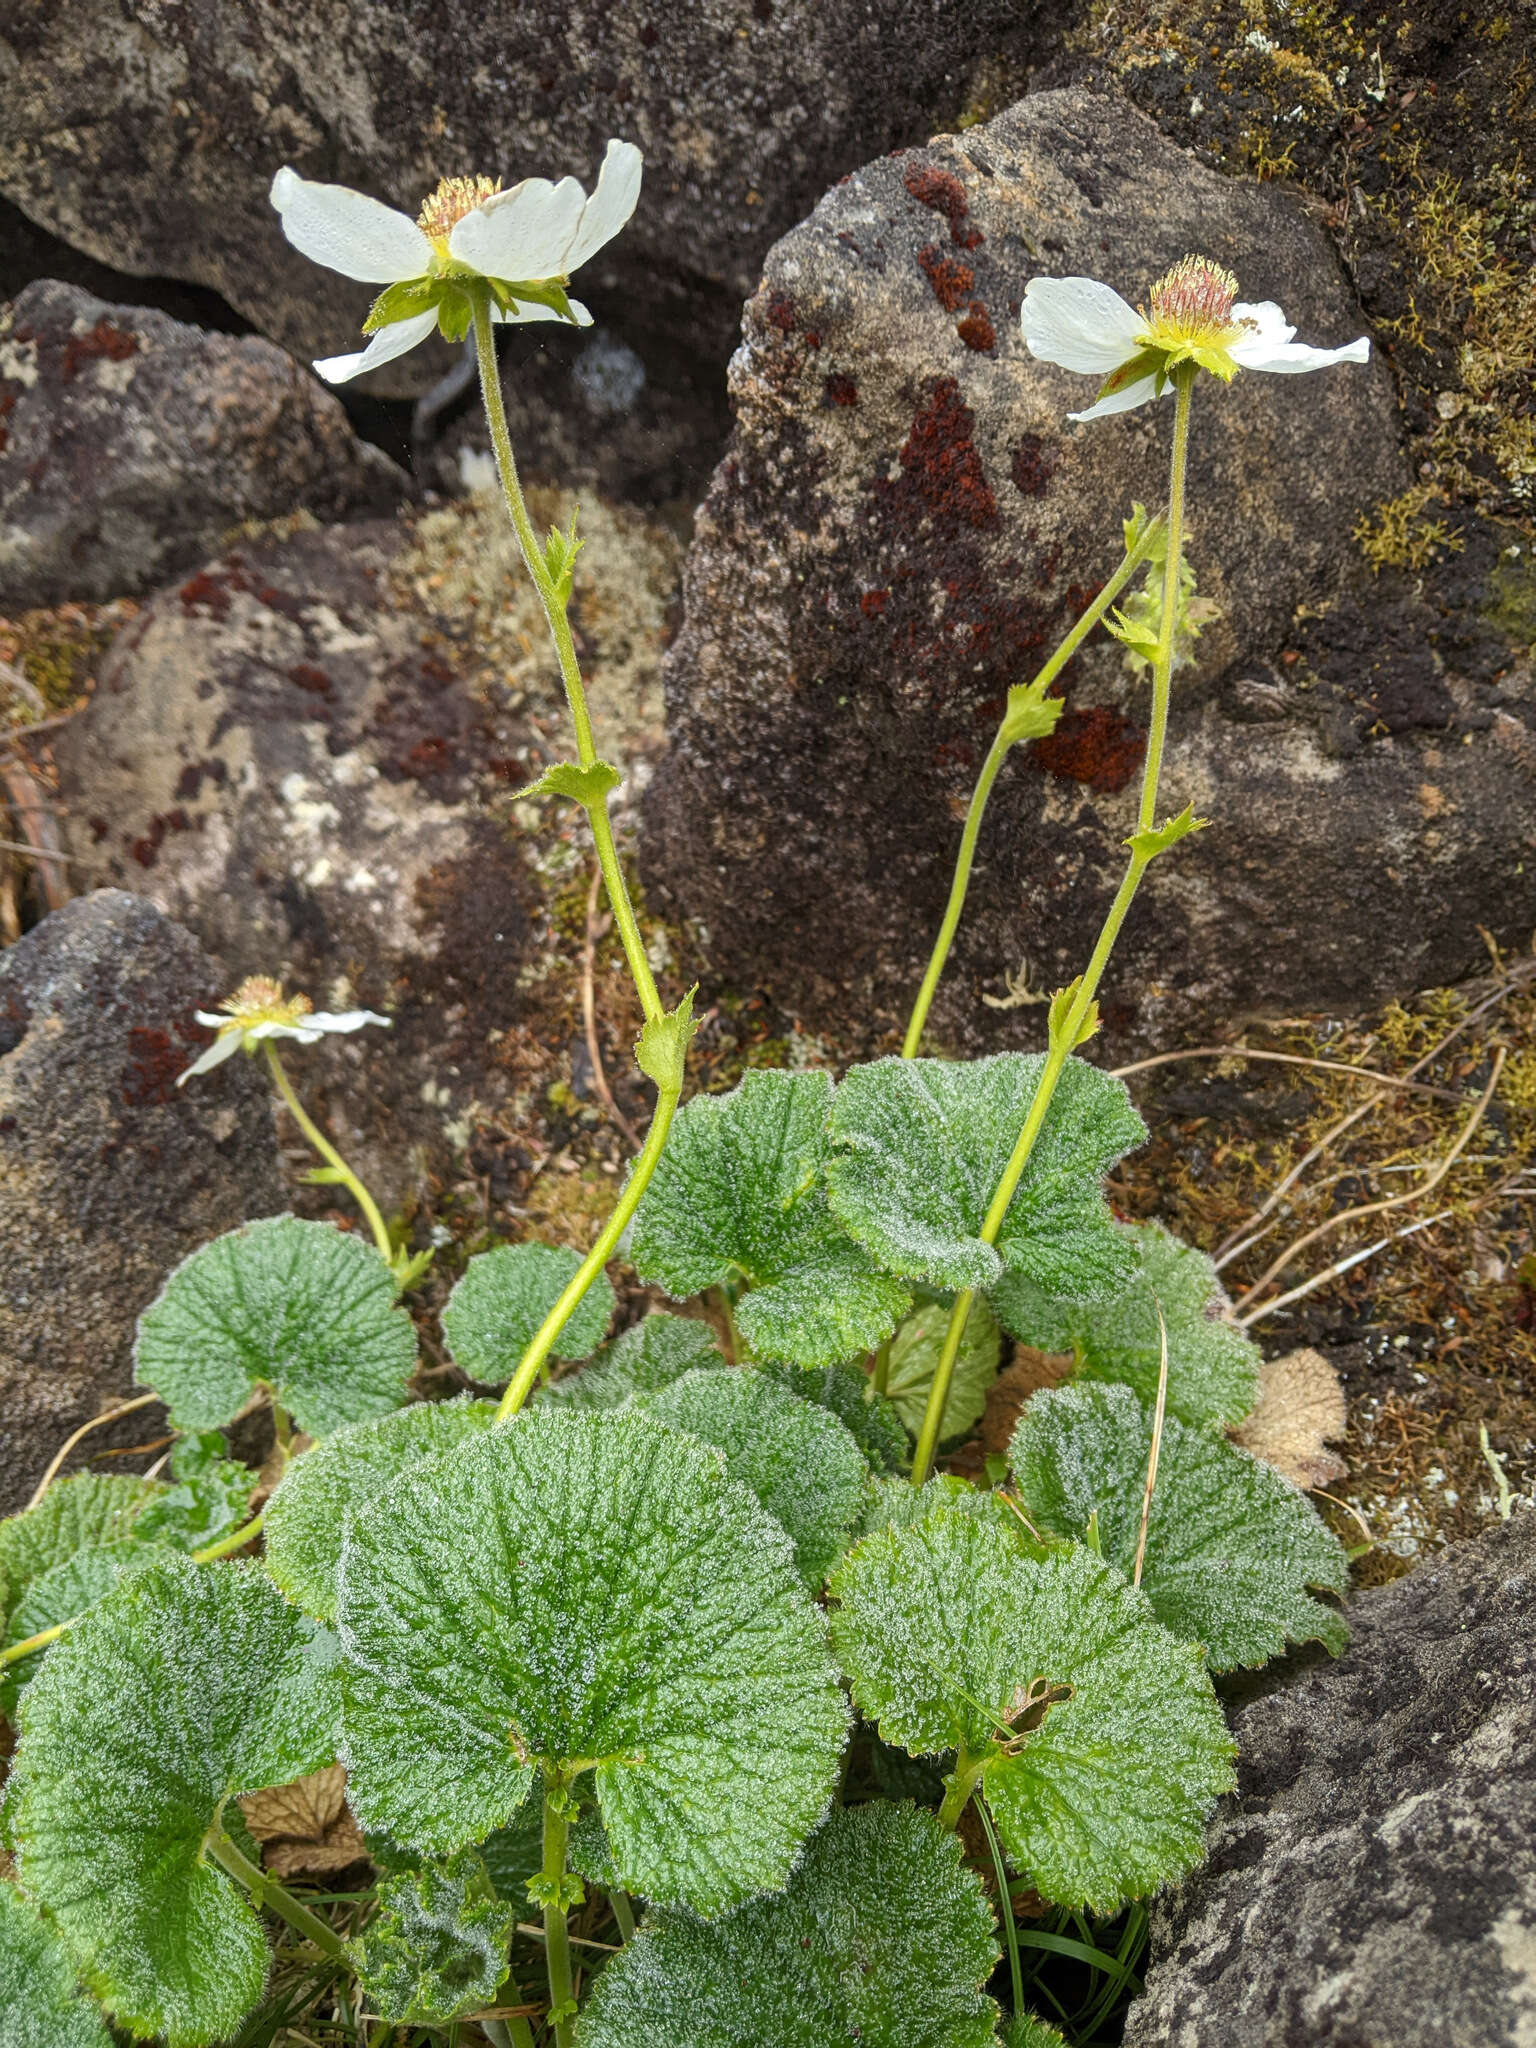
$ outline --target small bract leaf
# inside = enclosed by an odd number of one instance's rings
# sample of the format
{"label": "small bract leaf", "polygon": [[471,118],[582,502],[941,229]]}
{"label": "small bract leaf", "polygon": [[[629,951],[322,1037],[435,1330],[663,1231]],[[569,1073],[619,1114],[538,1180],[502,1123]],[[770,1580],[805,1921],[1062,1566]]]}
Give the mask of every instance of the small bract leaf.
{"label": "small bract leaf", "polygon": [[[158,1547],[129,1536],[104,1545],[83,1547],[61,1563],[30,1580],[12,1612],[5,1636],[6,1647],[14,1646],[61,1623],[72,1622],[112,1591],[124,1574],[156,1559]],[[48,1646],[0,1669],[0,1712],[13,1719],[20,1693],[37,1673]]]}
{"label": "small bract leaf", "polygon": [[1155,1223],[1120,1227],[1120,1236],[1136,1263],[1129,1284],[1113,1298],[1084,1305],[1054,1300],[1021,1274],[1006,1275],[991,1293],[992,1304],[1009,1333],[1043,1352],[1076,1352],[1081,1378],[1123,1382],[1147,1402],[1155,1400],[1161,1365],[1160,1307],[1168,1335],[1167,1411],[1187,1424],[1216,1426],[1237,1421],[1252,1409],[1259,1389],[1259,1347],[1226,1316],[1226,1300],[1210,1260]]}
{"label": "small bract leaf", "polygon": [[267,1508],[264,1527],[266,1568],[279,1586],[304,1611],[325,1622],[335,1619],[336,1579],[348,1515],[375,1499],[396,1478],[428,1460],[440,1458],[493,1425],[497,1404],[466,1397],[449,1402],[412,1404],[387,1416],[339,1431],[291,1462]]}
{"label": "small bract leaf", "polygon": [[1068,1058],[994,1249],[979,1233],[1020,1133],[1046,1063],[1043,1055],[1004,1054],[969,1062],[891,1058],[852,1068],[838,1089],[833,1107],[828,1180],[832,1207],[845,1226],[890,1269],[947,1289],[991,1287],[1006,1265],[1055,1294],[1079,1299],[1100,1294],[1123,1282],[1130,1263],[1113,1230],[1100,1185],[1108,1166],[1146,1135],[1122,1082],[1078,1060]]}
{"label": "small bract leaf", "polygon": [[[527,1242],[500,1246],[471,1258],[442,1311],[443,1331],[455,1361],[472,1377],[492,1386],[510,1381],[531,1341],[582,1264],[579,1255],[567,1248]],[[554,1342],[554,1356],[566,1359],[583,1359],[600,1345],[614,1312],[615,1300],[610,1281],[601,1273],[587,1291]]]}
{"label": "small bract leaf", "polygon": [[540,1405],[557,1404],[582,1408],[615,1408],[625,1406],[635,1394],[658,1392],[696,1367],[724,1367],[711,1326],[699,1320],[657,1312],[632,1326],[587,1365],[542,1389],[536,1397]]}
{"label": "small bract leaf", "polygon": [[785,1891],[705,1924],[684,1913],[657,1912],[599,1976],[581,2024],[582,2048],[761,2048],[767,2040],[795,2048],[986,2048],[994,2039],[997,2009],[983,1989],[998,1956],[993,1917],[975,1874],[962,1866],[960,1840],[918,1808],[877,1801],[835,1812],[809,1844]]}
{"label": "small bract leaf", "polygon": [[1175,817],[1169,819],[1160,827],[1140,831],[1130,837],[1125,843],[1140,860],[1149,861],[1174,846],[1184,837],[1207,828],[1211,821],[1195,816],[1192,804]]}
{"label": "small bract leaf", "polygon": [[1010,746],[1053,733],[1065,707],[1064,699],[1047,695],[1050,685],[1037,679],[1028,684],[1010,686],[999,737]]}
{"label": "small bract leaf", "polygon": [[110,2013],[135,2033],[165,2036],[173,2048],[198,2048],[230,2034],[261,1993],[268,1962],[266,1937],[243,1891],[206,1857],[205,1841],[227,1804],[241,1793],[299,1777],[334,1757],[334,1673],[324,1642],[255,1567],[223,1563],[200,1567],[168,1551],[152,1566],[129,1577],[55,1646],[24,1698],[7,1808],[23,1888],[56,1919]]}
{"label": "small bract leaf", "polygon": [[448,1863],[385,1879],[376,1893],[378,1913],[353,1947],[360,1980],[374,2010],[387,2022],[442,2026],[493,2001],[508,1969],[507,1950],[517,1912],[497,1895],[481,1857],[468,1850]]}
{"label": "small bract leaf", "polygon": [[535,781],[514,793],[520,798],[542,795],[559,795],[588,808],[601,808],[608,795],[623,781],[620,771],[610,763],[598,759],[588,768],[565,762],[550,764]]}
{"label": "small bract leaf", "polygon": [[722,1451],[729,1476],[744,1483],[790,1537],[800,1573],[814,1591],[843,1550],[863,1505],[869,1466],[847,1428],[826,1408],[801,1400],[763,1372],[743,1369],[693,1371],[657,1395],[643,1398],[646,1412]]}
{"label": "small bract leaf", "polygon": [[[1213,1671],[1261,1664],[1282,1651],[1287,1641],[1319,1640],[1337,1656],[1349,1633],[1340,1614],[1310,1594],[1309,1586],[1341,1592],[1349,1577],[1343,1548],[1306,1499],[1273,1469],[1220,1439],[1166,1417],[1148,1526],[1142,1585],[1159,1617],[1172,1632],[1203,1647]],[[1095,1512],[1103,1555],[1128,1573],[1135,1565],[1153,1418],[1128,1387],[1071,1385],[1034,1397],[1021,1418],[1011,1455],[1026,1510],[1039,1527],[1078,1538]]]}
{"label": "small bract leaf", "polygon": [[[1051,996],[1048,1012],[1048,1037],[1053,1049],[1065,1035],[1084,977],[1079,976]],[[1098,1002],[1095,998],[1089,1002],[1073,1033],[1069,1052],[1092,1039],[1100,1029],[1101,1020]]]}
{"label": "small bract leaf", "polygon": [[240,1410],[258,1385],[267,1386],[304,1432],[319,1438],[346,1423],[388,1412],[402,1403],[417,1351],[409,1313],[396,1305],[396,1286],[389,1267],[369,1243],[327,1224],[283,1216],[245,1225],[198,1249],[172,1273],[159,1297],[140,1318],[135,1346],[135,1379],[161,1395],[179,1428],[217,1430]]}
{"label": "small bract leaf", "polygon": [[420,1476],[409,1474],[348,1525],[340,1594],[350,1795],[363,1824],[440,1854],[481,1838],[519,1808],[538,1762],[594,1767],[596,1797],[626,1889],[712,1913],[783,1880],[834,1784],[847,1716],[824,1641],[824,1621],[795,1574],[789,1541],[743,1486],[728,1480],[720,1454],[635,1411],[585,1413],[533,1408]]}
{"label": "small bract leaf", "polygon": [[775,1362],[761,1368],[797,1397],[816,1403],[835,1414],[854,1437],[872,1471],[877,1473],[902,1471],[910,1460],[908,1437],[891,1401],[876,1392],[864,1370],[856,1364],[811,1368],[799,1368]]}
{"label": "small bract leaf", "polygon": [[184,1436],[171,1452],[172,1483],[161,1488],[143,1510],[135,1526],[135,1535],[144,1540],[170,1543],[187,1550],[202,1548],[245,1521],[257,1476],[249,1467],[228,1457],[226,1441],[218,1431]]}
{"label": "small bract leaf", "polygon": [[81,1549],[104,1546],[130,1534],[139,1515],[157,1490],[140,1479],[83,1473],[55,1481],[35,1508],[0,1521],[0,1582],[8,1612],[12,1612],[31,1581],[66,1561]]}
{"label": "small bract leaf", "polygon": [[635,1215],[631,1254],[640,1277],[658,1282],[677,1298],[744,1279],[751,1287],[736,1309],[738,1328],[757,1354],[809,1367],[839,1363],[882,1342],[910,1303],[909,1289],[878,1270],[866,1252],[844,1233],[828,1209],[822,1174],[832,1083],[824,1072],[751,1071],[729,1095],[695,1097],[680,1110],[663,1157]]}
{"label": "small bract leaf", "polygon": [[693,1004],[697,989],[696,983],[674,1010],[647,1022],[635,1046],[636,1065],[664,1092],[677,1096],[684,1085],[687,1052],[694,1031]]}
{"label": "small bract leaf", "polygon": [[112,2040],[97,2008],[77,1989],[75,1964],[55,1932],[9,1882],[0,1882],[0,2048],[112,2048]]}
{"label": "small bract leaf", "polygon": [[[915,1439],[922,1427],[928,1398],[951,1319],[949,1302],[922,1302],[902,1324],[891,1341],[886,1390],[903,1424]],[[940,1443],[963,1435],[984,1414],[988,1392],[996,1376],[1001,1352],[1001,1335],[995,1318],[982,1300],[972,1304],[956,1361],[939,1433]]]}
{"label": "small bract leaf", "polygon": [[882,1737],[922,1756],[955,1749],[982,1765],[983,1791],[1011,1860],[1047,1900],[1107,1912],[1190,1868],[1202,1855],[1207,1808],[1231,1783],[1232,1744],[1198,1652],[1160,1627],[1145,1597],[1084,1548],[1061,1549],[1041,1558],[994,1521],[943,1507],[911,1527],[866,1536],[832,1575],[833,1639],[863,1714],[877,1722]]}

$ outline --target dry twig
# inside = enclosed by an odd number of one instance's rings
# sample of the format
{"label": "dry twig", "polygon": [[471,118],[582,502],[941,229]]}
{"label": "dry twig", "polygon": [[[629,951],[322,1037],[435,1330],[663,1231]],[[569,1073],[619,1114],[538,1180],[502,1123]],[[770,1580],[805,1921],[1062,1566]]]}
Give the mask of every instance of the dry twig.
{"label": "dry twig", "polygon": [[1166,1324],[1160,1303],[1155,1302],[1160,1330],[1160,1369],[1148,1464],[1132,1584],[1140,1587],[1147,1540],[1150,1513],[1159,1461],[1161,1440],[1164,1429],[1169,1360]]}

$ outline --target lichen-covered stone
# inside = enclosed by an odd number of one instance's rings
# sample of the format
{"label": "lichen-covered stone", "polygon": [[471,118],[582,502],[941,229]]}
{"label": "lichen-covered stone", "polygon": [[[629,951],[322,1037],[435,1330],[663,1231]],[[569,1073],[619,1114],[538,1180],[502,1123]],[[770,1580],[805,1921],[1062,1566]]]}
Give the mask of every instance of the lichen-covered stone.
{"label": "lichen-covered stone", "polygon": [[1156,1906],[1147,1994],[1129,2013],[1125,2043],[1133,2048],[1521,2048],[1536,2036],[1536,1511],[1524,1510],[1490,1533],[1351,1603],[1352,1646],[1338,1666],[1317,1662],[1290,1686],[1253,1701],[1236,1716],[1240,1785],[1211,1825],[1209,1862]]}
{"label": "lichen-covered stone", "polygon": [[66,905],[0,955],[0,1400],[0,1514],[23,1506],[50,1457],[70,1431],[131,1389],[129,1348],[137,1316],[158,1293],[169,1269],[204,1242],[248,1219],[280,1211],[285,1201],[266,1089],[261,1076],[241,1060],[225,1067],[202,1089],[177,1090],[176,1078],[209,1038],[192,1014],[219,995],[216,969],[193,937],[146,902],[122,891],[104,890]]}
{"label": "lichen-covered stone", "polygon": [[[1305,338],[1340,344],[1364,326],[1328,241],[1288,193],[1208,170],[1119,98],[1073,89],[1035,94],[984,126],[865,166],[772,250],[731,370],[738,425],[699,519],[685,575],[685,621],[667,668],[670,752],[647,799],[646,874],[673,910],[700,920],[724,975],[768,989],[813,1028],[854,1014],[876,1035],[903,1020],[942,911],[965,805],[1010,684],[1027,680],[1119,559],[1119,522],[1135,497],[1157,506],[1165,493],[1170,406],[1072,426],[1096,385],[1030,358],[1018,327],[1019,300],[1033,274],[1093,274],[1134,299],[1186,249],[1204,250],[1235,270],[1246,297],[1277,299]],[[1356,518],[1405,481],[1385,363],[1309,375],[1203,379],[1195,397],[1188,546],[1203,591],[1221,610],[1177,680],[1162,811],[1192,803],[1213,827],[1159,862],[1134,910],[1103,993],[1107,1043],[1151,1038],[1262,1008],[1364,1003],[1468,970],[1480,923],[1512,938],[1530,924],[1507,880],[1533,849],[1528,781],[1516,744],[1536,722],[1536,689],[1510,653],[1469,673],[1434,646],[1424,614],[1377,604],[1350,536]],[[1102,634],[1065,673],[1068,708],[1055,735],[1012,756],[992,796],[967,910],[934,1020],[936,1040],[973,1049],[1042,1042],[1037,999],[1081,970],[1123,866],[1145,743],[1147,692]]]}
{"label": "lichen-covered stone", "polygon": [[270,342],[206,332],[144,307],[109,304],[71,285],[45,280],[27,286],[0,314],[0,606],[16,608],[136,594],[207,555],[235,525],[306,511],[323,518],[386,509],[399,499],[407,480],[389,459],[354,435],[339,402]]}

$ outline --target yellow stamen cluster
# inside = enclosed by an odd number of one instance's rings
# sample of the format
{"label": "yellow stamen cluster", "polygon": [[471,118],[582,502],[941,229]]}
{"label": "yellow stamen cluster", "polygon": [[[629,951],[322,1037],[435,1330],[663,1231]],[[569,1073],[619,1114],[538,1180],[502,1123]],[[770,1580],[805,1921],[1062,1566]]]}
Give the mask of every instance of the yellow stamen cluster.
{"label": "yellow stamen cluster", "polygon": [[1150,288],[1150,323],[1153,328],[1188,343],[1211,345],[1233,333],[1232,310],[1239,284],[1232,273],[1205,258],[1191,255],[1184,257]]}
{"label": "yellow stamen cluster", "polygon": [[444,178],[424,203],[418,217],[418,224],[426,235],[436,243],[444,243],[457,222],[501,190],[500,180],[478,177]]}
{"label": "yellow stamen cluster", "polygon": [[230,1015],[230,1023],[220,1027],[222,1031],[247,1028],[258,1023],[295,1024],[314,1011],[310,997],[301,993],[286,998],[280,983],[266,976],[251,976],[242,982],[232,996],[218,1006]]}

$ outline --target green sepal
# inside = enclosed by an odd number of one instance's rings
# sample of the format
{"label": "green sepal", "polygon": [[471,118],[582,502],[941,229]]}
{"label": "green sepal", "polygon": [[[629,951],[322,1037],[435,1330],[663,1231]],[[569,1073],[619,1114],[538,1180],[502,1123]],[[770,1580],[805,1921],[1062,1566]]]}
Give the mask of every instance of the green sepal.
{"label": "green sepal", "polygon": [[306,1169],[296,1177],[302,1184],[313,1185],[338,1185],[347,1183],[350,1176],[342,1170],[331,1166],[320,1165]]}
{"label": "green sepal", "polygon": [[362,333],[371,335],[388,326],[418,317],[439,305],[446,289],[445,280],[428,276],[390,283],[374,300],[362,325]]}
{"label": "green sepal", "polygon": [[538,280],[507,280],[488,278],[488,282],[499,306],[506,312],[516,311],[522,304],[540,304],[556,312],[561,319],[573,325],[579,324],[569,302],[563,279],[553,278]]}
{"label": "green sepal", "polygon": [[646,1023],[635,1046],[636,1061],[642,1072],[655,1083],[660,1091],[675,1098],[681,1095],[685,1077],[687,1052],[694,1030],[693,1006],[698,985],[694,984],[674,1010]]}
{"label": "green sepal", "polygon": [[621,772],[611,763],[598,759],[586,768],[572,762],[559,762],[548,765],[537,779],[515,792],[517,799],[550,794],[562,796],[590,810],[601,809],[610,793],[622,782]]}
{"label": "green sepal", "polygon": [[1048,686],[1037,679],[1028,684],[1011,686],[1008,691],[1005,713],[1000,726],[1000,737],[1007,746],[1047,736],[1053,732],[1065,708],[1064,699],[1047,695]]}
{"label": "green sepal", "polygon": [[[1084,978],[1080,974],[1051,997],[1047,1019],[1049,1044],[1054,1051],[1065,1037],[1070,1016]],[[1093,1038],[1100,1028],[1101,1019],[1097,999],[1091,999],[1070,1045],[1065,1049],[1070,1053]]]}
{"label": "green sepal", "polygon": [[1125,609],[1115,608],[1104,621],[1107,631],[1124,645],[1130,655],[1136,659],[1150,664],[1156,659],[1160,646],[1160,635],[1155,621],[1149,623],[1145,617],[1128,613]]}
{"label": "green sepal", "polygon": [[1124,842],[1137,859],[1145,863],[1169,849],[1190,834],[1207,828],[1211,820],[1195,817],[1192,802],[1180,813],[1157,828],[1137,832]]}
{"label": "green sepal", "polygon": [[453,344],[462,344],[474,323],[475,301],[470,290],[450,280],[444,280],[436,306],[439,332],[443,339]]}
{"label": "green sepal", "polygon": [[351,1947],[355,1968],[373,2009],[386,2023],[441,2027],[493,2002],[507,1972],[507,1952],[516,1919],[515,1908],[496,1893],[483,1858],[471,1849],[449,1861],[386,1877],[376,1893],[377,1915]]}
{"label": "green sepal", "polygon": [[390,1269],[395,1278],[397,1293],[402,1295],[410,1291],[432,1266],[435,1258],[435,1248],[429,1246],[414,1253],[409,1253],[402,1247],[393,1252],[390,1262]]}
{"label": "green sepal", "polygon": [[1148,345],[1140,349],[1133,357],[1121,364],[1106,377],[1096,396],[1096,403],[1123,390],[1150,374],[1156,377],[1156,395],[1160,396],[1166,387],[1170,360],[1168,350]]}

